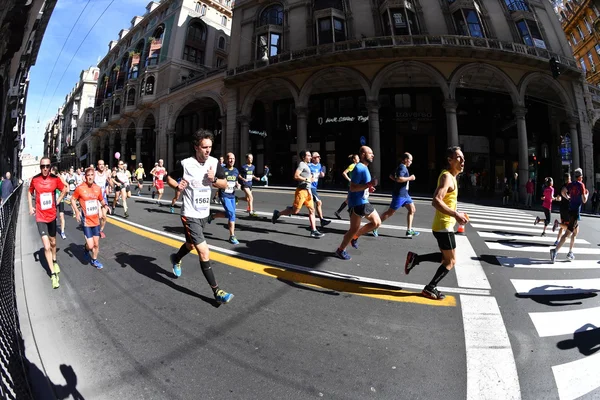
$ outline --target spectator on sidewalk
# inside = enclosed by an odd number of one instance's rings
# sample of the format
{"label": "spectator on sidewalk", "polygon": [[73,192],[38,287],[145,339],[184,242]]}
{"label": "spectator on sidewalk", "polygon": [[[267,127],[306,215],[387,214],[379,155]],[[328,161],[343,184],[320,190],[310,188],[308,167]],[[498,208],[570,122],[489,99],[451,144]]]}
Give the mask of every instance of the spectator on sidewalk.
{"label": "spectator on sidewalk", "polygon": [[532,199],[534,191],[534,184],[531,178],[529,178],[526,184],[526,197],[525,206],[531,208],[532,208]]}
{"label": "spectator on sidewalk", "polygon": [[10,195],[14,190],[14,186],[11,177],[11,173],[7,172],[5,176],[5,179],[3,179],[0,191],[0,204],[2,204]]}
{"label": "spectator on sidewalk", "polygon": [[508,178],[505,177],[504,179],[503,188],[503,205],[508,205],[511,192],[510,190],[510,186],[508,182]]}
{"label": "spectator on sidewalk", "polygon": [[518,205],[519,201],[519,190],[518,173],[515,172],[513,178],[511,182],[512,196],[512,203],[514,206]]}

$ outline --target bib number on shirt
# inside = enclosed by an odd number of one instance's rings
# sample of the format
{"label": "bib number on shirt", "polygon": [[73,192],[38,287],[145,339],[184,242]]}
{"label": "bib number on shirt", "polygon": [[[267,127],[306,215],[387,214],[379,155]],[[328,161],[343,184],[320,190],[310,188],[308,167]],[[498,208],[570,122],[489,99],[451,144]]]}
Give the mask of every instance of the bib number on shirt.
{"label": "bib number on shirt", "polygon": [[227,187],[224,192],[230,194],[235,192],[236,182],[234,181],[228,181],[227,183]]}
{"label": "bib number on shirt", "polygon": [[86,200],[85,203],[86,212],[86,216],[90,216],[97,215],[99,211],[98,200]]}
{"label": "bib number on shirt", "polygon": [[209,210],[210,204],[211,190],[208,186],[207,188],[201,188],[193,189],[193,201],[194,209],[199,212],[203,213]]}
{"label": "bib number on shirt", "polygon": [[41,193],[40,196],[40,206],[41,210],[47,210],[51,209],[53,205],[52,194],[52,193],[48,192],[50,193]]}

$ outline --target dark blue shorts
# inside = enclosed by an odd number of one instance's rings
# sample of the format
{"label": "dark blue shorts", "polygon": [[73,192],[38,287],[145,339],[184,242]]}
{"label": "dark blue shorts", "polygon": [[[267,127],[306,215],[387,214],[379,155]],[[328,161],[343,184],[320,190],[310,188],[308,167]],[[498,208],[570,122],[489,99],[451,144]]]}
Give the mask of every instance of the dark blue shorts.
{"label": "dark blue shorts", "polygon": [[412,204],[413,202],[412,198],[409,196],[393,196],[389,208],[393,210],[397,210],[402,207],[408,204]]}
{"label": "dark blue shorts", "polygon": [[82,223],[82,227],[84,235],[87,239],[90,239],[94,237],[95,236],[99,237],[100,235],[100,226],[90,227],[83,226],[83,224]]}
{"label": "dark blue shorts", "polygon": [[235,222],[236,218],[236,210],[235,197],[230,198],[228,197],[221,197],[221,201],[223,206],[225,210],[225,214],[226,214],[229,221],[234,222]]}

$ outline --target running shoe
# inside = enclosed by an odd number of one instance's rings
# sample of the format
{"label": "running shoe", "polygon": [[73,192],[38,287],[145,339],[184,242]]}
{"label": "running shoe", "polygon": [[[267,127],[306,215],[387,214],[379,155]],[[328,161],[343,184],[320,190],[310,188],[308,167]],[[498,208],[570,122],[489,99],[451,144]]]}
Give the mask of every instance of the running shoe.
{"label": "running shoe", "polygon": [[61,232],[61,238],[64,240],[68,239],[67,238],[65,233],[63,232],[65,231]]}
{"label": "running shoe", "polygon": [[209,224],[213,223],[212,222],[215,218],[214,219],[214,214],[210,213],[208,217],[207,218],[207,223]]}
{"label": "running shoe", "polygon": [[155,193],[153,190],[152,195],[152,199],[156,198],[155,197]]}
{"label": "running shoe", "polygon": [[171,206],[170,209],[170,213],[173,214],[174,214],[175,210],[173,206]]}
{"label": "running shoe", "polygon": [[358,247],[358,240],[357,238],[354,238],[351,240],[351,244],[353,248],[358,249],[359,245]]}
{"label": "running shoe", "polygon": [[342,219],[338,211],[337,211],[335,213],[334,211],[334,215],[338,218],[336,219]]}
{"label": "running shoe", "polygon": [[277,221],[280,215],[280,212],[278,210],[274,210],[273,213],[272,218],[272,222],[274,225]]}
{"label": "running shoe", "polygon": [[220,289],[215,293],[215,300],[220,304],[225,304],[231,301],[234,296],[233,294],[225,292],[224,290]]}
{"label": "running shoe", "polygon": [[129,216],[128,212],[124,212],[124,216],[125,218],[129,218]]}
{"label": "running shoe", "polygon": [[100,233],[100,238],[105,239],[106,237],[105,233],[102,231]]}
{"label": "running shoe", "polygon": [[555,220],[553,226],[552,230],[554,233],[557,228],[558,228],[559,224],[558,220]]}
{"label": "running shoe", "polygon": [[554,265],[557,254],[557,250],[555,249],[550,249],[550,258],[552,265],[553,263]]}
{"label": "running shoe", "polygon": [[408,237],[412,238],[420,235],[420,232],[414,231],[413,229],[406,231],[406,237]]}
{"label": "running shoe", "polygon": [[559,242],[559,240],[557,240],[554,242],[554,246],[558,246]]}
{"label": "running shoe", "polygon": [[97,269],[101,269],[103,268],[103,264],[100,263],[99,260],[96,259],[91,261],[91,265],[95,267]]}
{"label": "running shoe", "polygon": [[407,256],[405,264],[405,274],[409,274],[411,270],[415,267],[416,260],[417,258],[417,254],[409,251],[407,254]]}
{"label": "running shoe", "polygon": [[542,232],[541,237],[545,237],[546,236],[545,232]]}
{"label": "running shoe", "polygon": [[344,260],[351,260],[351,256],[344,250],[342,250],[338,248],[335,253],[338,258],[340,258]]}
{"label": "running shoe", "polygon": [[240,243],[239,242],[235,236],[233,234],[231,237],[230,235],[229,241],[228,239],[229,243],[236,245]]}
{"label": "running shoe", "polygon": [[175,254],[171,254],[170,259],[173,266],[173,274],[174,274],[176,278],[181,276],[182,271],[181,270],[181,259],[179,262],[175,262]]}
{"label": "running shoe", "polygon": [[573,253],[574,252],[569,251],[566,257],[566,258],[571,261],[575,259],[575,257]]}
{"label": "running shoe", "polygon": [[375,230],[374,230],[371,232],[374,237],[378,237],[379,236],[378,231],[376,228]]}
{"label": "running shoe", "polygon": [[311,231],[310,236],[314,238],[321,238],[325,235],[317,230],[313,230],[315,231]]}
{"label": "running shoe", "polygon": [[321,219],[320,221],[321,227],[324,227],[330,224],[331,222],[331,220]]}
{"label": "running shoe", "polygon": [[239,200],[237,196],[235,196],[235,205],[237,206],[239,202]]}
{"label": "running shoe", "polygon": [[540,219],[537,215],[536,218],[534,222],[534,225],[537,225],[540,221]]}
{"label": "running shoe", "polygon": [[255,211],[249,211],[249,216],[252,217],[258,217],[258,216]]}
{"label": "running shoe", "polygon": [[60,271],[60,267],[56,261],[54,261],[53,264],[53,269],[55,274],[60,274],[61,270]]}
{"label": "running shoe", "polygon": [[57,275],[56,274],[52,274],[51,276],[51,280],[52,288],[55,289],[59,288],[59,280]]}
{"label": "running shoe", "polygon": [[423,289],[422,294],[426,297],[435,300],[441,300],[445,299],[445,295],[436,288],[428,285]]}

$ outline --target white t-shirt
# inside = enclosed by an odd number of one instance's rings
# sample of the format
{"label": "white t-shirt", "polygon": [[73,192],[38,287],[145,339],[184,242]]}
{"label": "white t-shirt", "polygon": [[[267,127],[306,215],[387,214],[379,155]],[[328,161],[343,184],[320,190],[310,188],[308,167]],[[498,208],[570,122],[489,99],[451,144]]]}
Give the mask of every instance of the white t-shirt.
{"label": "white t-shirt", "polygon": [[181,161],[183,172],[182,179],[188,182],[188,185],[182,193],[182,204],[181,215],[191,218],[205,218],[209,216],[210,210],[211,190],[213,182],[208,179],[207,172],[212,167],[213,171],[217,174],[218,160],[210,155],[206,162],[202,164],[198,162],[195,157],[190,157]]}

